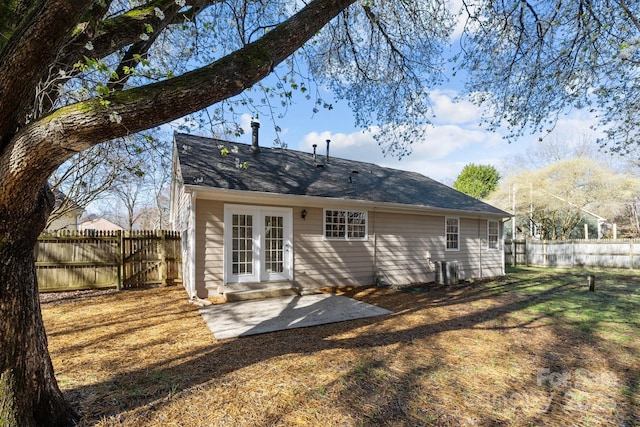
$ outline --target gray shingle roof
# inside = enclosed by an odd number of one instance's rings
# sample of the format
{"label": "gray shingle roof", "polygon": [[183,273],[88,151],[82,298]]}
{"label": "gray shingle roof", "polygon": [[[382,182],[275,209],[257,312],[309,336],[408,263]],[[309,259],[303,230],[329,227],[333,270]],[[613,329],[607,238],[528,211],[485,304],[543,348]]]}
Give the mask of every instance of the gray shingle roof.
{"label": "gray shingle roof", "polygon": [[[331,157],[327,163],[326,156],[318,155],[315,161],[312,153],[276,148],[260,147],[259,153],[253,153],[250,145],[191,135],[176,133],[174,137],[184,184],[233,190],[239,190],[292,195],[299,195],[418,206],[432,208],[449,209],[509,217],[508,213],[457,191],[447,186],[418,173],[382,167],[374,164]],[[244,161],[248,164],[248,169],[243,168]],[[221,153],[228,150],[228,154]]]}

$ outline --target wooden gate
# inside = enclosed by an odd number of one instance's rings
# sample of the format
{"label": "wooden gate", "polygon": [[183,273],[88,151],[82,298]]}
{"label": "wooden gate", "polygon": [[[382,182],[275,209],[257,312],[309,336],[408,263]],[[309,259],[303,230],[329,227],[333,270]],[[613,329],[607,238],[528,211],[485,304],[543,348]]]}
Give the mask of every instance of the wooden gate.
{"label": "wooden gate", "polygon": [[40,292],[114,287],[119,288],[130,288],[151,284],[165,285],[181,280],[181,246],[179,233],[171,231],[157,231],[111,232],[88,230],[84,232],[66,231],[42,234],[39,238],[35,251],[39,288]]}
{"label": "wooden gate", "polygon": [[150,284],[166,284],[178,276],[180,253],[180,238],[178,233],[165,231],[143,231],[123,234],[122,249],[122,269],[123,287],[127,288]]}

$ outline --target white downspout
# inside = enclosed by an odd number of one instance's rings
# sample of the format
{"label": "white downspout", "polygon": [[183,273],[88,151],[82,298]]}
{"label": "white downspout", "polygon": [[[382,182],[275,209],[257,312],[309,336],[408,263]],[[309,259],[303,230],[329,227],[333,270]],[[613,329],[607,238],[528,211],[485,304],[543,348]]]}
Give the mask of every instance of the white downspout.
{"label": "white downspout", "polygon": [[[479,260],[478,264],[479,274],[480,279],[483,279],[483,266],[482,264],[483,260],[482,255],[483,257],[483,248],[485,243],[483,238],[482,225],[483,221],[485,224],[485,231],[488,231],[488,220],[483,220],[479,218],[478,221],[478,229],[479,251]],[[488,244],[488,240],[486,243]]]}
{"label": "white downspout", "polygon": [[371,222],[373,235],[373,266],[374,286],[377,286],[379,283],[379,278],[380,272],[378,271],[377,256],[377,243],[376,220],[376,208],[374,207],[371,212],[373,217]]}
{"label": "white downspout", "polygon": [[190,226],[188,230],[189,238],[188,258],[189,282],[187,286],[189,297],[193,298],[197,296],[195,275],[196,273],[196,193],[194,190],[190,195],[189,222]]}

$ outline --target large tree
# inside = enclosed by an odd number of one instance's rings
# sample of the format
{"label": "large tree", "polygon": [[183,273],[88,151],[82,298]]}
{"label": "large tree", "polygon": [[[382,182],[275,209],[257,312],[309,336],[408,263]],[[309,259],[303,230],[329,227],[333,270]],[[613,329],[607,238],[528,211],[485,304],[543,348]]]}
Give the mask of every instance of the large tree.
{"label": "large tree", "polygon": [[[293,90],[309,90],[305,82],[316,81],[331,88],[354,108],[359,125],[379,124],[391,135],[409,135],[426,123],[426,89],[440,77],[440,42],[447,39],[452,22],[443,3],[435,0],[405,1],[312,0],[305,2],[290,0],[13,0],[0,3],[0,426],[69,425],[75,417],[56,383],[40,311],[33,255],[34,245],[52,208],[54,200],[46,182],[54,171],[75,155],[101,143],[152,128],[229,99],[253,87],[255,91],[237,101],[247,105],[287,103]],[[279,76],[278,84],[260,87],[257,83],[274,72]],[[385,145],[389,151],[405,150],[402,136]],[[214,121],[223,116],[220,105],[203,115]]]}
{"label": "large tree", "polygon": [[575,236],[583,236],[583,223],[597,222],[597,217],[601,217],[610,222],[634,201],[640,183],[639,179],[631,175],[616,172],[596,160],[583,157],[577,157],[552,163],[543,168],[532,170],[522,170],[507,177],[490,197],[490,201],[497,206],[514,213],[516,221],[516,227],[527,235],[551,240],[575,238]]}
{"label": "large tree", "polygon": [[496,168],[490,165],[478,165],[471,163],[464,166],[453,185],[455,189],[466,194],[478,199],[482,199],[486,197],[497,188],[500,176]]}
{"label": "large tree", "polygon": [[600,142],[611,150],[626,153],[629,147],[636,147],[640,133],[640,116],[637,109],[640,104],[640,72],[640,3],[626,0],[595,1],[591,0],[517,0],[472,2],[463,0],[468,19],[460,43],[463,53],[464,65],[469,71],[468,89],[473,93],[475,100],[488,106],[486,120],[497,127],[507,123],[513,131],[510,135],[514,139],[531,130],[539,132],[541,136],[552,130],[559,115],[577,109],[583,109],[599,117],[601,128],[609,137]]}

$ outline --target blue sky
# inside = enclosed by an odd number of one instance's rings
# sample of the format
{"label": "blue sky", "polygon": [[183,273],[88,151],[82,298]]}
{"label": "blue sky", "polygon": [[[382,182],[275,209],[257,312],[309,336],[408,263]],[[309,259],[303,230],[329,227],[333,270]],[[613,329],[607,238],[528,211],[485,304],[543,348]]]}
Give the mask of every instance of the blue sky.
{"label": "blue sky", "polygon": [[[504,161],[526,151],[529,147],[537,142],[540,135],[528,135],[510,144],[503,137],[507,130],[492,132],[481,126],[482,110],[469,102],[453,102],[463,85],[464,74],[460,73],[455,77],[430,94],[433,111],[428,113],[433,123],[424,141],[415,141],[412,146],[414,152],[400,160],[389,156],[385,157],[372,132],[366,132],[354,126],[353,114],[345,101],[334,101],[332,110],[320,109],[319,113],[313,114],[314,103],[299,96],[288,110],[286,116],[277,123],[282,130],[280,137],[290,149],[312,152],[312,145],[317,143],[319,154],[324,154],[327,139],[331,140],[330,152],[332,156],[374,163],[393,168],[418,172],[451,186],[462,169],[468,163],[493,165],[502,173]],[[576,138],[593,136],[594,141],[599,136],[588,130],[595,122],[594,118],[581,111],[575,111],[569,115],[560,118],[553,133],[549,137],[570,141]],[[261,146],[271,146],[276,136],[271,122],[262,118],[260,133]],[[244,114],[241,125],[246,133],[237,141],[251,143],[250,114]],[[463,25],[461,20],[451,37],[451,45],[454,49],[462,32]],[[455,11],[461,8],[460,0],[449,0],[448,5]],[[323,92],[323,97],[331,101],[331,94]]]}

